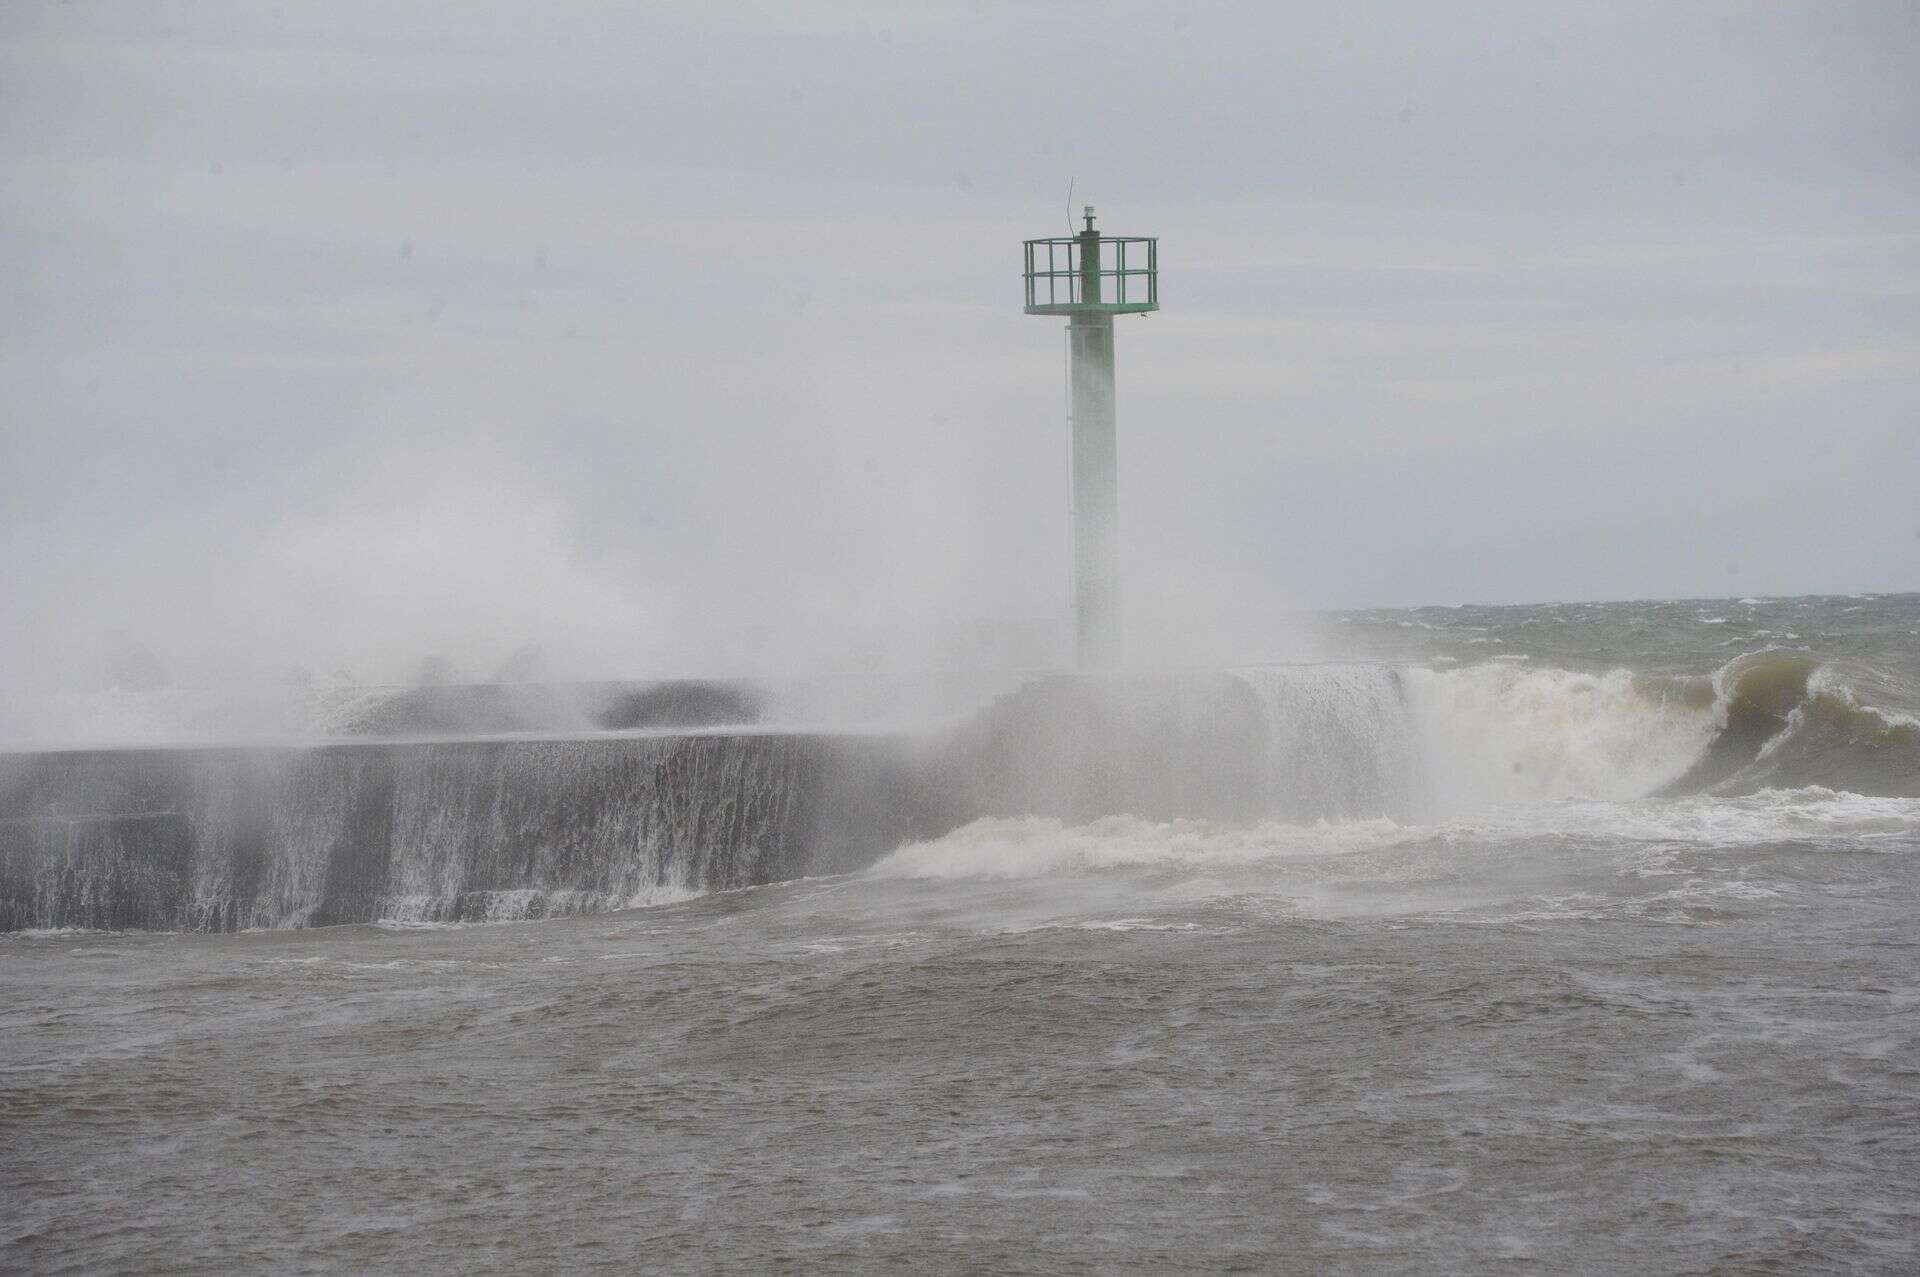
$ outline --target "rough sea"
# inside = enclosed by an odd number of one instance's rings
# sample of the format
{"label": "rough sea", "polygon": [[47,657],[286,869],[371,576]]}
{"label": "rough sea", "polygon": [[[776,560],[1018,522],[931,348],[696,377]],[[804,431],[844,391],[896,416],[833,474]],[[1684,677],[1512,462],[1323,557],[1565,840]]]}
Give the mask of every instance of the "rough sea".
{"label": "rough sea", "polygon": [[1242,671],[1296,750],[1273,792],[1321,815],[1259,822],[991,819],[894,851],[867,870],[593,915],[477,925],[377,925],[213,935],[41,931],[0,936],[0,1268],[12,1271],[604,1271],[1905,1273],[1920,1261],[1920,595],[1368,611],[1320,617],[1333,662]]}

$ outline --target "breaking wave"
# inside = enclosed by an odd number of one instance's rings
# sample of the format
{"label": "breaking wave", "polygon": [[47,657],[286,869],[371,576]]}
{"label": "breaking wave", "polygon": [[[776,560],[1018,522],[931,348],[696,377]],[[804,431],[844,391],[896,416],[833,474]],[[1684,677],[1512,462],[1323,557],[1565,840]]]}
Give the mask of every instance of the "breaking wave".
{"label": "breaking wave", "polygon": [[1835,669],[1806,652],[1774,649],[1745,655],[1722,667],[1710,680],[1713,739],[1686,771],[1663,790],[1667,795],[1702,792],[1738,794],[1765,788],[1828,787],[1870,795],[1920,796],[1920,720],[1865,704]]}
{"label": "breaking wave", "polygon": [[1438,810],[1457,811],[1502,802],[1579,797],[1621,799],[1643,796],[1678,779],[1714,739],[1713,706],[1681,691],[1652,687],[1624,669],[1599,674],[1491,663],[1457,670],[1409,669],[1406,682],[1412,719],[1420,735],[1431,795]]}
{"label": "breaking wave", "polygon": [[1114,817],[1077,826],[1046,818],[981,820],[934,840],[902,847],[873,866],[867,880],[974,883],[983,912],[1001,912],[1012,927],[1073,925],[1114,912],[1170,909],[1190,919],[1194,908],[1214,909],[1226,924],[1274,910],[1326,920],[1448,914],[1467,920],[1534,922],[1627,917],[1678,925],[1710,925],[1784,906],[1860,877],[1862,859],[1911,851],[1920,832],[1920,799],[1871,797],[1814,787],[1737,796],[1696,795],[1660,801],[1583,799],[1514,804],[1450,821],[1404,825],[1384,818],[1344,822],[1235,824]]}
{"label": "breaking wave", "polygon": [[1805,651],[1770,650],[1743,655],[1707,677],[1651,677],[1622,669],[1595,673],[1498,661],[1452,669],[1339,666],[1266,669],[1243,674],[1265,705],[1269,731],[1270,816],[1292,820],[1389,818],[1431,820],[1502,804],[1579,798],[1614,800],[1817,787],[1878,796],[1920,796],[1920,721],[1864,704],[1834,669]]}
{"label": "breaking wave", "polygon": [[1051,818],[984,819],[936,839],[904,846],[880,860],[868,873],[881,878],[1021,879],[1138,868],[1218,872],[1253,866],[1341,864],[1346,873],[1380,877],[1411,865],[1411,858],[1386,853],[1428,851],[1450,859],[1463,848],[1540,847],[1544,841],[1636,843],[1665,848],[1736,849],[1776,842],[1842,843],[1852,848],[1920,835],[1920,798],[1877,797],[1812,787],[1790,790],[1765,789],[1737,797],[1699,795],[1657,803],[1586,799],[1515,805],[1435,824],[1402,824],[1386,819],[1301,824],[1266,822],[1251,826],[1201,821],[1150,821],[1118,816],[1073,826]]}
{"label": "breaking wave", "polygon": [[924,880],[1011,884],[989,892],[1019,925],[1052,925],[1156,900],[1164,904],[1284,909],[1315,917],[1397,916],[1436,911],[1513,920],[1627,916],[1692,925],[1769,909],[1856,872],[1853,857],[1910,851],[1920,833],[1920,722],[1865,705],[1839,674],[1806,652],[1764,651],[1742,656],[1707,677],[1653,677],[1620,670],[1598,673],[1497,662],[1456,669],[1367,665],[1268,668],[1241,675],[1264,706],[1270,790],[1263,819],[1165,820],[1123,814],[1092,820],[1033,815],[981,819],[891,852],[867,872],[870,881]]}

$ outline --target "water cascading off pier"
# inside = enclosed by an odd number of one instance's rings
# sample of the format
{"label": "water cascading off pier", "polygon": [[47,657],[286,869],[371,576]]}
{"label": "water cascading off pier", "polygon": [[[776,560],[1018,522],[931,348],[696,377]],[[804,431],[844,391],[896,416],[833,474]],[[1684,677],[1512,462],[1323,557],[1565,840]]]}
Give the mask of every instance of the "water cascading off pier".
{"label": "water cascading off pier", "polygon": [[[908,733],[793,731],[765,722],[581,735],[334,741],[305,746],[76,749],[0,754],[0,930],[69,927],[211,931],[373,922],[504,920],[603,910],[864,867],[904,842],[935,837],[982,816],[1044,815],[1077,822],[1112,815],[1240,821],[1405,814],[1415,798],[1402,693],[1396,676],[1303,670],[1252,679],[1225,673],[1178,678],[1060,675],[1030,681],[948,726]],[[366,720],[377,725],[454,721],[452,707],[497,700],[481,688],[407,691]],[[702,703],[751,708],[752,694],[720,698],[709,688]],[[688,696],[649,688],[647,704],[687,704]]]}

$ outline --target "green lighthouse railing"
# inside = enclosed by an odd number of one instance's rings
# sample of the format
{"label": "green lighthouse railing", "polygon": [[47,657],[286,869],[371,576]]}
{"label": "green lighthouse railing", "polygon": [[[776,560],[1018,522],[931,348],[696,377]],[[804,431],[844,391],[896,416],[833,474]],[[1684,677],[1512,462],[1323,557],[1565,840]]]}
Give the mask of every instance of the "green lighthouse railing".
{"label": "green lighthouse railing", "polygon": [[1138,314],[1157,310],[1157,239],[1150,237],[1118,237],[1084,234],[1072,237],[1025,240],[1025,313],[1044,315],[1105,314]]}

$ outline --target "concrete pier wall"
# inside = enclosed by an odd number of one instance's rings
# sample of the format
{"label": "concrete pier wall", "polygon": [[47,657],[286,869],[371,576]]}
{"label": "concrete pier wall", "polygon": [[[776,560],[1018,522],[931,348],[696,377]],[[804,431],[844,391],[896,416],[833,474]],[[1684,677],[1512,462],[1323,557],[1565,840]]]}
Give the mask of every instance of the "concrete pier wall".
{"label": "concrete pier wall", "polygon": [[[610,909],[697,893],[861,869],[894,848],[987,816],[1047,816],[1074,823],[1111,815],[1231,821],[1404,817],[1420,806],[1421,781],[1400,677],[1381,667],[1305,667],[1256,673],[1145,677],[1062,675],[1040,678],[991,701],[955,725],[908,735],[724,727],[668,733],[338,742],[297,747],[92,749],[0,754],[0,929],[87,927],[218,931],[381,921],[501,920]],[[508,696],[462,689],[383,707],[382,729],[397,732],[529,713],[556,698],[519,689]],[[601,699],[632,717],[737,715],[755,708],[727,685],[664,685]]]}
{"label": "concrete pier wall", "polygon": [[435,921],[515,918],[620,907],[628,903],[858,868],[906,839],[934,832],[918,804],[911,746],[890,737],[737,733],[549,740],[374,742],[301,748],[64,751],[0,756],[0,929],[68,926],[197,930],[340,924],[385,919]]}

